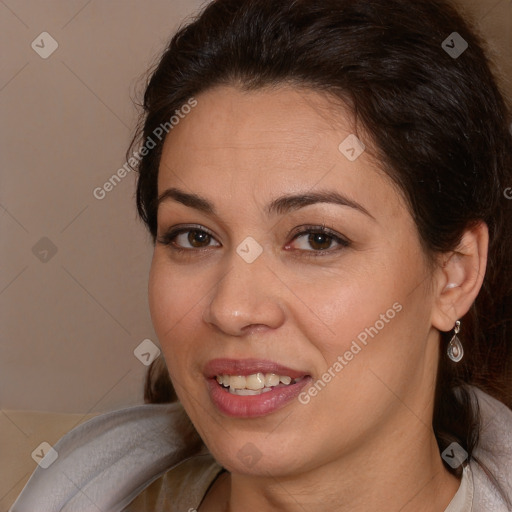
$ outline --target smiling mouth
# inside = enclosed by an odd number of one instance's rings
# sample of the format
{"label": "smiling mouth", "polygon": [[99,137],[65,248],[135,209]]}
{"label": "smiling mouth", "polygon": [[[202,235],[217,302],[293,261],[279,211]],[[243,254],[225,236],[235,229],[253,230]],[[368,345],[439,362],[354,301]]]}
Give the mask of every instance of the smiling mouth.
{"label": "smiling mouth", "polygon": [[273,373],[263,373],[259,372],[248,375],[234,375],[222,374],[215,377],[218,383],[225,391],[235,395],[244,396],[250,396],[259,395],[273,390],[273,389],[285,387],[298,383],[303,380],[306,376],[297,377],[292,379],[289,375],[280,375]]}
{"label": "smiling mouth", "polygon": [[238,359],[218,358],[208,362],[203,369],[211,401],[221,414],[230,417],[249,419],[264,416],[274,413],[292,402],[312,379],[307,371],[291,368],[273,361],[260,359]]}

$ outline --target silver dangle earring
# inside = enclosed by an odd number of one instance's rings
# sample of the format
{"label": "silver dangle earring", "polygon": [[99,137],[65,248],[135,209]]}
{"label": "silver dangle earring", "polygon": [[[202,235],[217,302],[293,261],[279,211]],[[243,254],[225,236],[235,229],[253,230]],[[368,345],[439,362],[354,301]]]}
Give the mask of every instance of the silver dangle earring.
{"label": "silver dangle earring", "polygon": [[464,352],[463,347],[461,342],[457,335],[460,331],[460,320],[456,320],[454,328],[454,334],[450,341],[448,345],[447,352],[448,357],[455,363],[459,362],[463,358]]}

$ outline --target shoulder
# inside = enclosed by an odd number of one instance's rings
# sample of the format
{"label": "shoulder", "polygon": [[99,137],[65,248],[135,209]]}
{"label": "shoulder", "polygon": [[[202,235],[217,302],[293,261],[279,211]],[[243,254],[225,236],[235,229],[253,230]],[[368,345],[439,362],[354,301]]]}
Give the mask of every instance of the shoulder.
{"label": "shoulder", "polygon": [[91,508],[113,512],[120,512],[146,488],[168,471],[190,457],[201,452],[203,445],[179,403],[142,405],[127,408],[95,417],[69,432],[53,446],[58,457],[47,467],[38,466],[9,512],[25,512],[32,509],[41,512],[89,512]]}
{"label": "shoulder", "polygon": [[512,410],[502,403],[478,388],[471,386],[471,390],[479,408],[481,421],[481,429],[478,443],[470,461],[470,465],[473,476],[474,494],[473,504],[475,512],[492,510],[498,512],[506,512],[512,510]]}

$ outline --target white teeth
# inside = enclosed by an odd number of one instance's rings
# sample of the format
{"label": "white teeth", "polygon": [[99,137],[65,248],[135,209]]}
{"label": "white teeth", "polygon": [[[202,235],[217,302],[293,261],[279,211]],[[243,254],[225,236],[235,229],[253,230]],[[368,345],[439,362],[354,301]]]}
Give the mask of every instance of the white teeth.
{"label": "white teeth", "polygon": [[[244,391],[243,395],[257,394],[270,391],[272,387],[280,385],[288,385],[292,383],[292,378],[288,376],[282,376],[272,373],[268,373],[264,374],[259,372],[257,373],[245,376],[229,375],[225,374],[216,376],[217,382],[224,387],[229,388],[230,392],[240,394],[238,391]],[[293,383],[299,382],[304,377],[300,377],[296,379],[293,379]],[[245,391],[254,391],[254,393],[245,393]]]}
{"label": "white teeth", "polygon": [[238,389],[242,389],[246,388],[246,382],[247,380],[245,376],[230,376],[229,379],[229,387],[231,388]]}
{"label": "white teeth", "polygon": [[265,387],[265,377],[263,373],[259,373],[255,374],[252,374],[246,377],[246,386],[245,386],[247,389],[256,391]]}
{"label": "white teeth", "polygon": [[253,389],[237,389],[229,388],[229,392],[234,395],[246,396],[249,395],[260,395],[262,391],[257,391]]}
{"label": "white teeth", "polygon": [[279,375],[273,373],[269,373],[265,375],[265,387],[269,387],[276,386],[280,383]]}

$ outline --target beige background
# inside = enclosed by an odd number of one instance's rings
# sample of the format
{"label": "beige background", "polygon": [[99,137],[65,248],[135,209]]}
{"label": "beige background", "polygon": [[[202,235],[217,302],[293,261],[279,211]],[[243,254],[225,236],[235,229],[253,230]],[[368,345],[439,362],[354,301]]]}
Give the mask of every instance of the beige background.
{"label": "beige background", "polygon": [[[44,440],[51,444],[73,426],[94,414],[142,402],[142,383],[146,367],[134,356],[133,351],[146,337],[157,343],[149,315],[145,291],[152,247],[142,225],[136,218],[134,202],[134,175],[128,175],[100,201],[93,196],[93,189],[100,187],[125,163],[125,153],[136,120],[132,97],[140,98],[141,76],[155,58],[179,23],[204,2],[197,0],[30,0],[0,0],[0,40],[3,51],[0,72],[1,146],[2,174],[0,184],[0,304],[1,326],[0,365],[0,512],[7,509],[36,465],[29,455]],[[512,94],[512,0],[461,0],[488,38],[506,88]],[[31,42],[45,30],[59,43],[56,51],[44,60],[31,47]],[[43,236],[49,238],[58,251],[43,262],[33,252],[33,248]]]}

